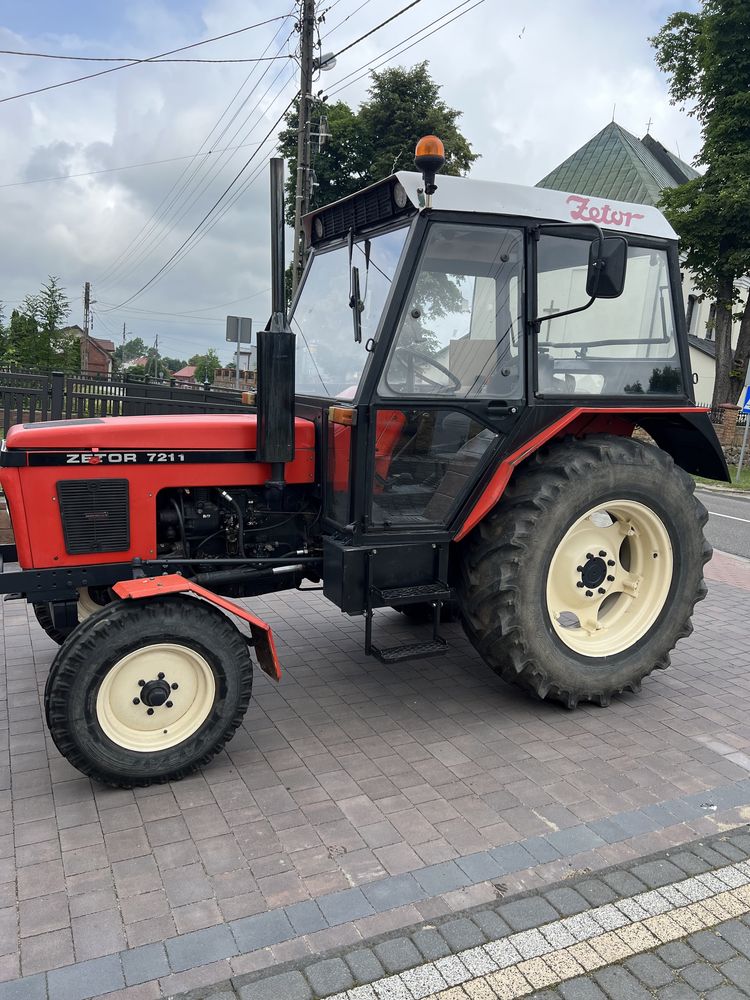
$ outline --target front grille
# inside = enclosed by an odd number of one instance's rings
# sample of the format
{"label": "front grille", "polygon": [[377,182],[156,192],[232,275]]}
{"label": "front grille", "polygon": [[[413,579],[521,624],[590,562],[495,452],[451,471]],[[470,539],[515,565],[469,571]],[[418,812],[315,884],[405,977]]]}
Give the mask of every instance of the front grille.
{"label": "front grille", "polygon": [[57,488],[66,552],[70,555],[75,555],[126,551],[130,548],[129,529],[129,504],[128,479],[100,479],[96,480],[70,480],[57,482]]}

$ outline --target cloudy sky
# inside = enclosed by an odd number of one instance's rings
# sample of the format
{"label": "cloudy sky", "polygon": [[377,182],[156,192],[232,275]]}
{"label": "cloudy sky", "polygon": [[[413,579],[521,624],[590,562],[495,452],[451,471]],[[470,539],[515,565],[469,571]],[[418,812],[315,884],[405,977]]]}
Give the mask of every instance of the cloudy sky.
{"label": "cloudy sky", "polygon": [[[225,361],[224,317],[228,311],[265,323],[269,310],[268,160],[274,141],[258,146],[298,87],[298,68],[290,56],[295,50],[295,0],[125,0],[117,4],[91,0],[0,0],[0,49],[53,54],[144,58],[273,18],[270,23],[182,54],[213,59],[282,58],[258,63],[136,65],[85,81],[10,100],[6,98],[117,65],[0,55],[0,298],[7,312],[51,273],[60,277],[73,305],[72,321],[81,322],[83,282],[90,280],[95,300],[95,335],[120,340],[123,328],[151,343],[157,333],[162,354],[184,357],[213,345]],[[622,126],[641,137],[650,118],[652,134],[690,161],[700,141],[695,122],[670,103],[647,40],[674,10],[697,7],[695,0],[555,0],[483,0],[424,1],[344,54],[315,85],[356,107],[367,93],[367,65],[411,65],[427,57],[447,103],[464,111],[461,127],[481,156],[471,176],[533,184],[615,117]],[[323,51],[338,50],[405,6],[405,0],[318,0],[319,13],[330,7],[321,28]],[[169,260],[253,153],[255,158],[223,204],[227,208],[187,254],[144,291],[123,306]],[[428,23],[444,24],[462,10],[459,19],[425,39]]]}

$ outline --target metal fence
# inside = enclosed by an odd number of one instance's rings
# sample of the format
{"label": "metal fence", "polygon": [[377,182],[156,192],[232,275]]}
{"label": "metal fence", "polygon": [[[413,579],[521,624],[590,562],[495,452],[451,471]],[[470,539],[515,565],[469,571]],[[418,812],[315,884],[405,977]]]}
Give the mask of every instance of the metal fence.
{"label": "metal fence", "polygon": [[227,413],[248,412],[248,406],[243,404],[240,392],[226,388],[216,389],[209,385],[188,386],[172,381],[133,377],[118,378],[95,375],[67,375],[58,372],[39,374],[0,371],[0,408],[4,436],[13,424],[72,418],[82,419],[99,417],[191,413]]}

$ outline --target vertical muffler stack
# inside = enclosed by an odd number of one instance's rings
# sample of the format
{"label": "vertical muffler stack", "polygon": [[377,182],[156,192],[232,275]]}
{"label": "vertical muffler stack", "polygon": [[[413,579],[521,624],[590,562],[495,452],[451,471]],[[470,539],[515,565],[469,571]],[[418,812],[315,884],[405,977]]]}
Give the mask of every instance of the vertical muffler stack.
{"label": "vertical muffler stack", "polygon": [[284,221],[283,198],[283,159],[272,157],[270,178],[271,188],[271,246],[272,314],[266,329],[258,332],[257,339],[257,433],[256,457],[259,462],[267,462],[272,465],[271,478],[268,484],[270,502],[277,501],[280,507],[284,478],[284,463],[292,461],[294,457],[295,377],[295,336],[289,328],[286,315],[284,289]]}

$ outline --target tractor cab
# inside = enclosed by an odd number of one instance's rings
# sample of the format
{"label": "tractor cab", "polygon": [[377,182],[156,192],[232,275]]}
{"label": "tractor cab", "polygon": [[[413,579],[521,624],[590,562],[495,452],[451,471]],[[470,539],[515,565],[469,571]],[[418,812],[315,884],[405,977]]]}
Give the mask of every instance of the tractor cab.
{"label": "tractor cab", "polygon": [[[304,221],[311,256],[291,311],[290,326],[296,337],[296,413],[318,421],[321,433],[327,593],[343,610],[368,613],[373,593],[380,604],[447,596],[451,584],[450,543],[466,534],[472,515],[504,457],[576,407],[592,413],[692,404],[692,385],[682,320],[676,235],[658,210],[549,191],[445,176],[435,183],[434,169],[421,174],[402,172],[310,215]],[[434,167],[442,149],[428,146]],[[399,558],[389,560],[391,545],[398,545]]]}

